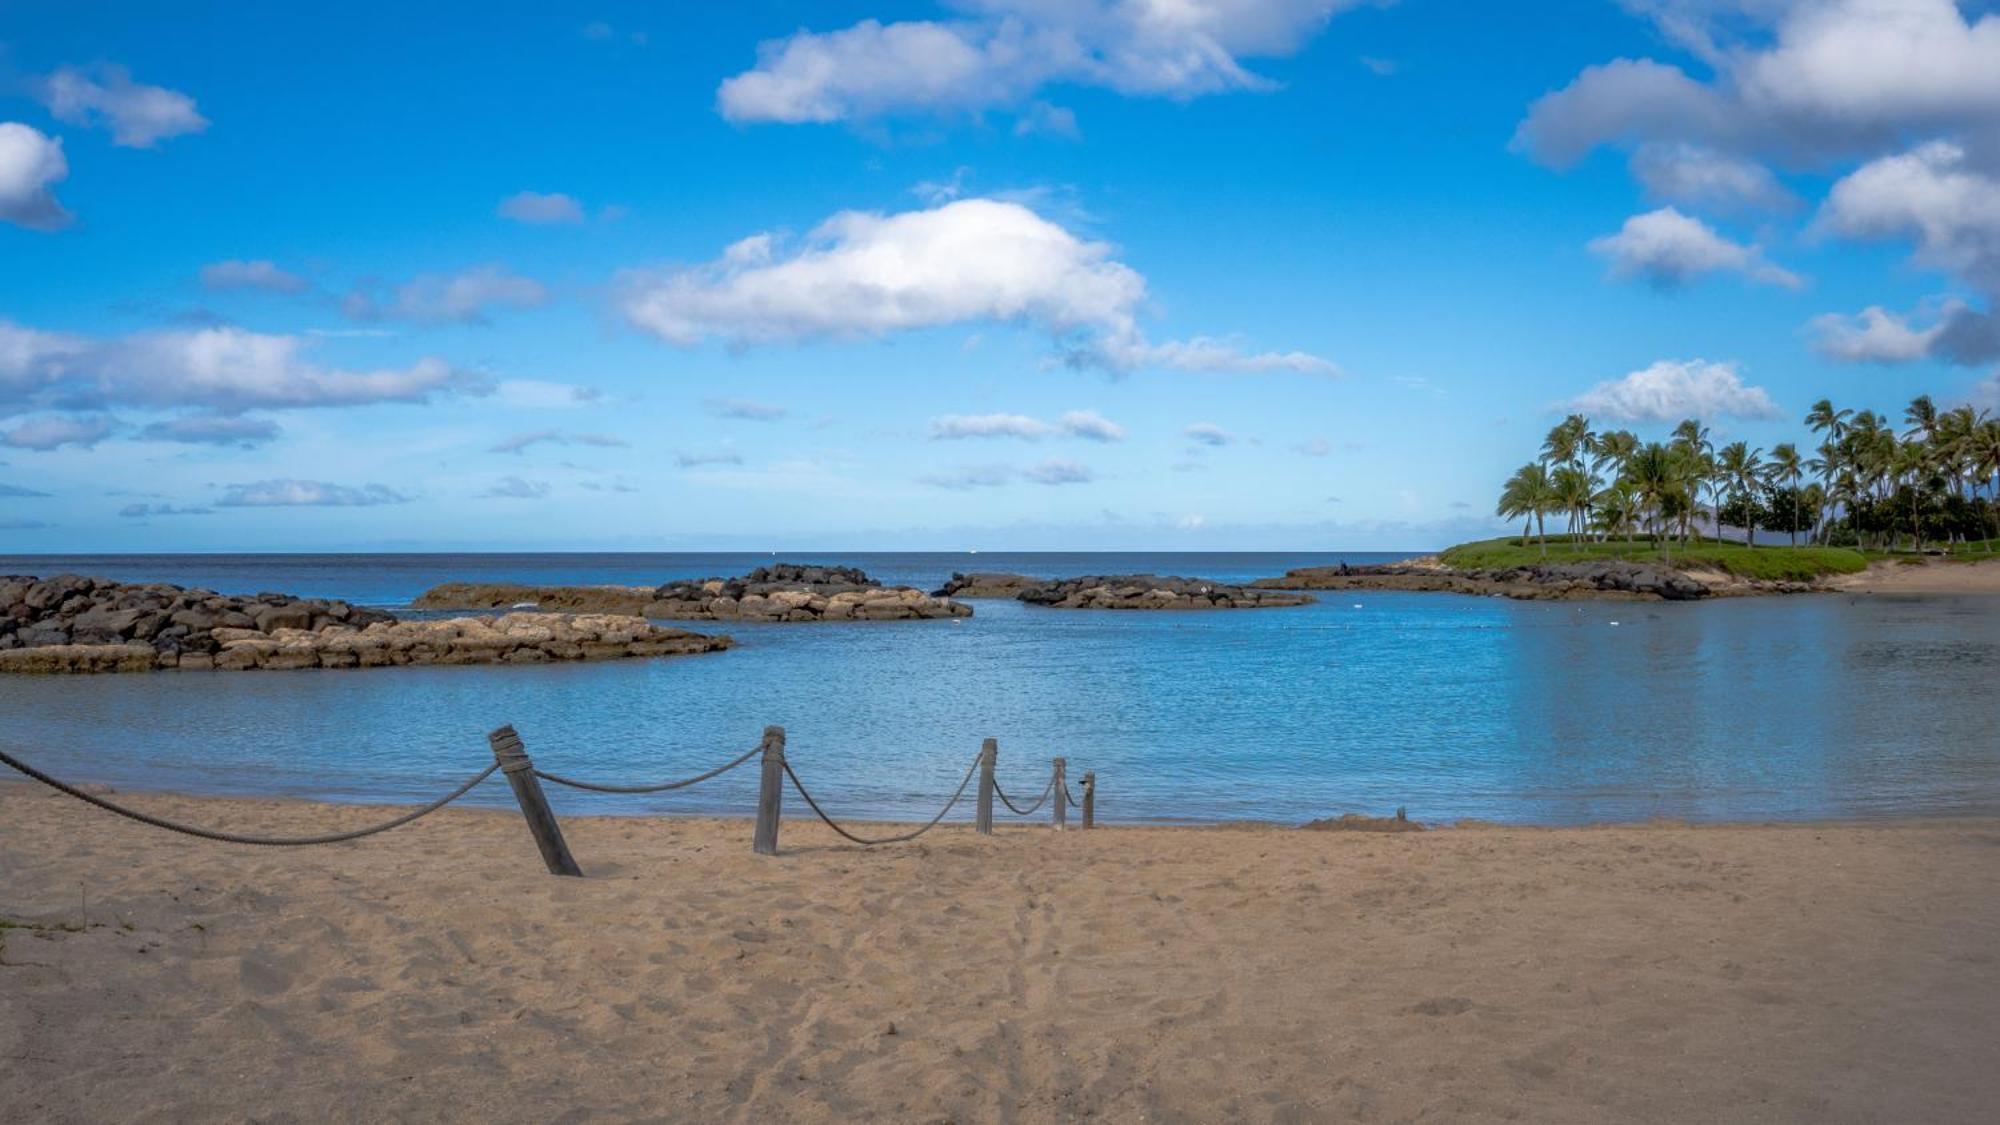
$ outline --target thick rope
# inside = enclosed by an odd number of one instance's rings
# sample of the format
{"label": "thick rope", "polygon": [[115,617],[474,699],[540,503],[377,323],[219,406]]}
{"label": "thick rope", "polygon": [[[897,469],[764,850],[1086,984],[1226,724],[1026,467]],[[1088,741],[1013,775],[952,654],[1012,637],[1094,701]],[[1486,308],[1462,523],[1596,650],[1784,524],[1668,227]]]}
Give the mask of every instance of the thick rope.
{"label": "thick rope", "polygon": [[1065,779],[1063,789],[1069,806],[1075,808],[1081,808],[1081,803],[1077,799],[1073,791],[1069,788]]}
{"label": "thick rope", "polygon": [[1025,810],[1018,807],[1007,796],[1001,788],[996,777],[994,784],[994,789],[996,794],[1005,806],[1017,816],[1027,816],[1032,814],[1040,808],[1047,800],[1053,789],[1055,778],[1052,772],[1049,780],[1039,798]]}
{"label": "thick rope", "polygon": [[490,765],[443,797],[391,820],[363,829],[319,836],[286,838],[243,835],[193,827],[134,810],[90,794],[50,776],[0,750],[0,762],[56,790],[108,811],[145,824],[182,834],[222,842],[261,846],[302,846],[338,843],[374,835],[412,822],[440,809],[463,796],[500,768],[498,761]]}
{"label": "thick rope", "polygon": [[976,757],[953,796],[937,814],[921,827],[910,832],[890,837],[866,838],[854,834],[833,820],[819,805],[799,780],[788,761],[784,762],[783,767],[794,788],[819,818],[832,830],[851,841],[864,846],[870,846],[914,840],[937,825],[962,797],[980,762]]}
{"label": "thick rope", "polygon": [[535,776],[545,781],[577,789],[603,793],[624,794],[640,794],[661,792],[688,787],[713,778],[734,769],[760,753],[763,748],[760,744],[736,759],[709,771],[683,780],[650,785],[624,786],[584,782],[548,773],[538,769],[534,770]]}

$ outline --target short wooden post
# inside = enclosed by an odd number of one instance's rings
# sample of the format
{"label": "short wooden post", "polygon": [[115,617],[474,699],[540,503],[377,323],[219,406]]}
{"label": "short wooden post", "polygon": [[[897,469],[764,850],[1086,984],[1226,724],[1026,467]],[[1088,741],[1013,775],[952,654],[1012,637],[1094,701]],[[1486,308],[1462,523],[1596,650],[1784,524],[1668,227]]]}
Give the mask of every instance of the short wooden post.
{"label": "short wooden post", "polygon": [[997,750],[997,739],[988,738],[983,741],[980,759],[980,780],[977,803],[976,830],[979,834],[991,835],[993,830],[993,807]]}
{"label": "short wooden post", "polygon": [[1053,760],[1053,827],[1057,830],[1065,830],[1067,817],[1066,758],[1058,757]]}
{"label": "short wooden post", "polygon": [[511,787],[550,875],[581,877],[582,873],[569,852],[558,823],[534,774],[532,763],[517,732],[508,724],[489,733],[490,746]]}
{"label": "short wooden post", "polygon": [[761,779],[753,846],[756,854],[774,856],[778,854],[778,835],[785,764],[785,732],[782,726],[767,726],[764,734]]}
{"label": "short wooden post", "polygon": [[1085,831],[1094,828],[1094,810],[1095,772],[1091,771],[1086,773],[1083,778],[1083,792],[1081,804],[1081,826]]}

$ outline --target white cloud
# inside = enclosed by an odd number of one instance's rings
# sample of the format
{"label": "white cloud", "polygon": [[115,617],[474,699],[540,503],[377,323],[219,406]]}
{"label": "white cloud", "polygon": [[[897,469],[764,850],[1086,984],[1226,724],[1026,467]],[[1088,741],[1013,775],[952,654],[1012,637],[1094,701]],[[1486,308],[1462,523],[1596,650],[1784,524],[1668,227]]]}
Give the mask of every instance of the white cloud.
{"label": "white cloud", "polygon": [[1013,466],[995,464],[963,466],[953,470],[925,475],[918,478],[919,483],[951,490],[969,490],[974,488],[995,487],[1010,483],[1017,477]]}
{"label": "white cloud", "polygon": [[540,499],[546,497],[551,490],[550,483],[543,481],[531,481],[515,476],[508,476],[500,479],[479,494],[480,498],[499,499]]}
{"label": "white cloud", "polygon": [[1550,163],[1568,164],[1600,144],[1656,140],[1693,142],[1738,152],[1765,151],[1797,159],[1863,153],[1914,131],[1933,132],[1987,128],[2000,108],[2000,17],[1989,14],[1969,23],[1954,0],[1816,0],[1810,3],[1715,4],[1680,0],[1653,0],[1642,4],[1679,44],[1697,53],[1717,74],[1711,83],[1698,82],[1674,65],[1625,58],[1585,69],[1570,85],[1535,102],[1517,134],[1517,144]]}
{"label": "white cloud", "polygon": [[1029,440],[1036,440],[1050,433],[1052,429],[1048,424],[1028,416],[1002,413],[976,416],[948,415],[932,419],[929,425],[929,436],[934,440],[1005,437]]}
{"label": "white cloud", "polygon": [[372,286],[358,286],[341,304],[347,315],[360,320],[394,319],[422,322],[488,323],[488,312],[495,307],[527,308],[542,305],[549,294],[539,282],[513,274],[499,265],[485,265],[449,275],[422,274],[397,288],[391,300],[383,301]]}
{"label": "white cloud", "polygon": [[421,402],[442,391],[481,389],[477,381],[435,358],[421,359],[407,368],[358,371],[323,368],[305,355],[310,343],[298,337],[260,334],[233,327],[159,331],[103,340],[42,332],[0,321],[0,409],[67,405],[167,407],[192,406],[233,413],[251,409],[352,406],[383,402]]}
{"label": "white cloud", "polygon": [[1870,306],[1852,317],[1834,313],[1825,314],[1814,319],[1810,326],[1815,335],[1814,348],[1824,356],[1842,362],[1903,363],[1922,359],[1929,355],[1945,329],[1944,319],[1926,329],[1912,328],[1907,316],[1890,312],[1879,306]]}
{"label": "white cloud", "polygon": [[200,278],[204,288],[216,291],[253,289],[284,293],[300,293],[310,288],[310,283],[302,277],[284,270],[269,260],[238,260],[232,259],[212,263],[202,268]]}
{"label": "white cloud", "polygon": [[213,514],[212,509],[205,507],[177,506],[165,503],[154,504],[144,503],[135,503],[124,506],[117,514],[122,518],[138,518],[207,515]]}
{"label": "white cloud", "polygon": [[0,433],[0,445],[36,451],[50,451],[69,445],[89,449],[110,435],[115,427],[111,419],[101,416],[80,416],[76,417],[50,417],[28,421]]}
{"label": "white cloud", "polygon": [[1667,203],[1727,213],[1756,210],[1781,210],[1796,206],[1798,199],[1782,186],[1770,170],[1758,163],[1685,142],[1655,142],[1642,145],[1632,154],[1631,170],[1652,198]]}
{"label": "white cloud", "polygon": [[538,225],[582,223],[584,219],[583,209],[578,201],[567,194],[522,191],[503,199],[495,210],[499,216],[521,223]]}
{"label": "white cloud", "polygon": [[1185,437],[1200,444],[1211,446],[1222,446],[1232,443],[1235,439],[1234,435],[1220,426],[1209,422],[1202,422],[1187,426],[1182,432]]}
{"label": "white cloud", "polygon": [[1096,478],[1089,468],[1073,460],[1049,459],[1030,465],[1022,471],[1023,477],[1032,482],[1047,485],[1057,485],[1090,482]]}
{"label": "white cloud", "polygon": [[278,424],[268,419],[226,415],[200,415],[164,420],[147,425],[138,434],[139,439],[187,444],[206,444],[250,447],[274,440],[281,433]]}
{"label": "white cloud", "polygon": [[554,429],[550,429],[512,435],[489,448],[488,452],[518,454],[537,444],[576,445],[604,448],[621,448],[630,445],[627,441],[614,435],[594,433],[572,433]]}
{"label": "white cloud", "polygon": [[662,272],[629,271],[620,278],[619,309],[631,324],[676,345],[691,346],[715,336],[739,346],[820,338],[860,338],[913,330],[992,321],[1033,325],[1060,341],[1068,363],[1121,371],[1144,367],[1249,371],[1332,370],[1331,363],[1298,353],[1252,356],[1205,338],[1184,343],[1148,344],[1135,319],[1146,294],[1144,278],[1113,257],[1110,245],[1082,239],[1017,202],[962,198],[934,208],[893,214],[842,212],[823,223],[788,255],[768,233],[740,240],[715,261],[695,268]]}
{"label": "white cloud", "polygon": [[0,220],[36,230],[56,230],[68,224],[72,217],[54,197],[52,186],[67,178],[68,170],[61,139],[48,137],[32,127],[16,122],[0,122]]}
{"label": "white cloud", "polygon": [[1332,444],[1325,437],[1316,437],[1293,446],[1294,450],[1306,456],[1317,457],[1328,457],[1332,451]]}
{"label": "white cloud", "polygon": [[197,111],[195,100],[174,90],[133,82],[124,67],[103,64],[88,71],[74,67],[61,67],[42,82],[42,97],[56,119],[75,125],[109,127],[116,145],[150,149],[161,139],[204,131],[210,122]]}
{"label": "white cloud", "polygon": [[407,502],[410,497],[378,483],[354,487],[316,481],[293,479],[273,479],[249,483],[227,485],[217,505],[227,507],[274,507],[297,506],[342,507],[372,506]]}
{"label": "white cloud", "polygon": [[[1930,142],[1905,153],[1872,161],[1835,183],[1815,223],[1820,227],[1853,238],[1911,238],[1916,242],[1919,262],[1960,274],[1989,293],[2000,293],[2000,180],[1969,166],[1965,148],[1950,142]],[[1994,24],[1996,38],[2000,38],[2000,23]]]}
{"label": "white cloud", "polygon": [[1058,423],[1066,434],[1088,440],[1103,442],[1114,442],[1123,440],[1127,435],[1125,428],[1093,411],[1081,410],[1065,412]]}
{"label": "white cloud", "polygon": [[684,451],[676,452],[674,459],[677,466],[683,469],[719,465],[742,465],[744,459],[740,453],[730,450],[712,450],[710,451]]}
{"label": "white cloud", "polygon": [[591,405],[604,399],[603,392],[594,388],[532,379],[516,379],[501,381],[494,389],[494,398],[502,404],[511,408],[526,410],[568,409]]}
{"label": "white cloud", "polygon": [[1356,0],[1175,0],[1171,3],[1116,0],[963,0],[969,19],[883,23],[870,19],[834,32],[803,32],[759,45],[757,66],[720,84],[716,106],[725,117],[736,122],[814,122],[861,121],[907,113],[948,116],[1023,106],[1044,86],[1061,83],[1107,88],[1124,94],[1185,99],[1226,90],[1267,89],[1273,84],[1245,69],[1241,59],[1279,57],[1295,53],[1335,12],[1353,6]]}
{"label": "white cloud", "polygon": [[1616,380],[1602,381],[1564,407],[1602,419],[1627,422],[1672,422],[1687,418],[1712,419],[1723,416],[1747,418],[1776,418],[1780,412],[1765,390],[1744,384],[1733,363],[1663,360]]}
{"label": "white cloud", "polygon": [[757,421],[776,421],[785,417],[790,412],[785,407],[752,400],[731,398],[705,398],[702,403],[704,410],[712,416],[731,419]]}
{"label": "white cloud", "polygon": [[1736,243],[1726,239],[1698,219],[1686,215],[1671,206],[1628,218],[1618,233],[1592,240],[1587,247],[1610,263],[1611,276],[1620,279],[1640,278],[1662,287],[1685,285],[1705,273],[1736,272],[1753,280],[1795,289],[1804,286],[1804,279],[1765,260],[1759,247]]}

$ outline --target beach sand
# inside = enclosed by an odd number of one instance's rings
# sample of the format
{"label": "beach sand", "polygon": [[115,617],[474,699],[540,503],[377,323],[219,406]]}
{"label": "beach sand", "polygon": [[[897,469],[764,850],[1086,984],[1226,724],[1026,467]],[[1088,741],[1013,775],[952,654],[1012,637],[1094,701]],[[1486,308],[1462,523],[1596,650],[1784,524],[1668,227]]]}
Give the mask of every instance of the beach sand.
{"label": "beach sand", "polygon": [[[1005,829],[991,839],[948,825],[915,844],[863,851],[789,818],[776,859],[752,855],[747,821],[571,818],[564,823],[587,879],[547,877],[515,812],[453,809],[380,838],[320,848],[254,850],[167,835],[26,785],[0,784],[0,1020],[0,1120],[21,1121],[261,1120],[1140,1121],[1988,1121],[2000,1101],[2000,822],[1554,829],[1470,828],[1398,835],[1246,828]],[[244,831],[356,827],[381,811],[293,802],[124,795],[143,809]]]}
{"label": "beach sand", "polygon": [[1931,558],[1916,563],[1880,562],[1872,564],[1862,573],[1827,579],[1825,585],[1832,590],[1855,593],[1912,594],[2000,594],[2000,556],[1988,561],[1973,554],[1972,561]]}

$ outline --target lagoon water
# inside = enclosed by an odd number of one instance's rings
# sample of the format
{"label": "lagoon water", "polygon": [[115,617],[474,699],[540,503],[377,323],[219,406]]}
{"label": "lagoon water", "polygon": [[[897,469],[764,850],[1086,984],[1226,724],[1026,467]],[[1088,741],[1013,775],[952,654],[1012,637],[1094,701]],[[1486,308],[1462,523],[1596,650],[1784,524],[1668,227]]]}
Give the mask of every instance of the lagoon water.
{"label": "lagoon water", "polygon": [[[1518,602],[1437,594],[1332,594],[1304,609],[1193,613],[1059,611],[985,600],[967,620],[766,625],[682,623],[735,634],[740,647],[716,656],[571,665],[0,678],[0,744],[66,778],[135,788],[395,803],[427,798],[490,761],[485,732],[513,723],[541,767],[574,776],[629,784],[697,773],[754,745],[766,723],[786,726],[793,766],[837,816],[928,817],[957,783],[985,735],[1000,739],[1002,786],[1033,795],[1055,754],[1099,775],[1099,816],[1107,821],[1301,820],[1348,811],[1551,824],[1681,817],[1699,821],[2000,814],[2000,598],[1798,596],[1686,604]],[[774,559],[756,554],[421,555],[0,557],[0,573],[64,573],[342,598],[393,608],[443,580],[637,584],[742,571]],[[797,554],[787,560],[859,565],[886,582],[934,586],[957,568],[1063,575],[1149,571],[1244,581],[1303,565],[1382,561],[1396,555],[1320,554]],[[558,790],[559,808],[602,813],[750,813],[756,778],[748,767],[686,792],[610,798]],[[492,783],[468,800],[504,805],[506,787]]]}

